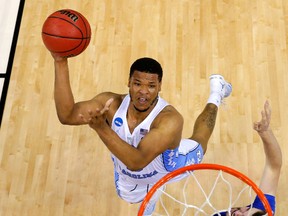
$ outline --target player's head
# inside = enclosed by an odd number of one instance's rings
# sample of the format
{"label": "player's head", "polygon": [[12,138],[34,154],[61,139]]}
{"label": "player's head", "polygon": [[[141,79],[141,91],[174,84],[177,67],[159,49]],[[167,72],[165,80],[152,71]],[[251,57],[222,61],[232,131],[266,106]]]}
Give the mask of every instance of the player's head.
{"label": "player's head", "polygon": [[237,207],[237,208],[235,207],[231,209],[230,214],[226,211],[224,212],[220,212],[217,214],[212,215],[215,216],[231,216],[229,215],[234,216],[261,216],[266,215],[266,213],[260,210],[256,209],[252,209],[252,211],[250,211],[250,207],[248,206],[244,207]]}
{"label": "player's head", "polygon": [[156,103],[158,98],[158,94],[161,90],[161,82],[163,73],[161,65],[155,60],[151,58],[144,57],[137,60],[131,65],[129,79],[128,83],[129,91],[130,96],[133,107],[139,112],[145,112],[153,108]]}
{"label": "player's head", "polygon": [[157,74],[159,82],[161,82],[162,81],[163,71],[161,66],[159,62],[154,59],[146,57],[145,57],[137,59],[132,65],[131,64],[129,77],[130,79],[133,75],[135,71],[138,71],[146,73]]}
{"label": "player's head", "polygon": [[[240,207],[236,208],[236,207],[231,208],[230,215],[227,211],[223,212],[219,212],[218,214],[214,214],[213,216],[229,216],[227,215],[236,216],[259,216],[266,215],[266,210],[262,202],[258,196],[257,195],[252,205],[249,205],[244,207]],[[275,196],[273,195],[268,194],[264,194],[266,198],[270,205],[272,212],[275,212]],[[253,206],[252,208],[250,207]]]}

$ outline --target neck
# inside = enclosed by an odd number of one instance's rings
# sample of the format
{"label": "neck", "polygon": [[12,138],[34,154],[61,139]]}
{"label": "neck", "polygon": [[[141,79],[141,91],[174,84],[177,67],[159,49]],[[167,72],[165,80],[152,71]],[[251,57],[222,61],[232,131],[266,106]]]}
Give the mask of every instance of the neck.
{"label": "neck", "polygon": [[151,107],[155,105],[158,100],[158,94],[153,101],[151,103],[149,107],[143,110],[138,109],[135,105],[133,105],[134,109],[138,112],[144,113],[144,112],[148,111]]}

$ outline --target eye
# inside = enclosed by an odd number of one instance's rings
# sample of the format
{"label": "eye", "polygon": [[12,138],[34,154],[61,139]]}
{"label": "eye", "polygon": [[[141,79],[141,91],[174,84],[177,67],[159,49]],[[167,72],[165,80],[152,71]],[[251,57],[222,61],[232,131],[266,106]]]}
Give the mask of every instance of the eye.
{"label": "eye", "polygon": [[231,210],[231,215],[234,216],[237,211],[241,209],[239,208],[235,208]]}

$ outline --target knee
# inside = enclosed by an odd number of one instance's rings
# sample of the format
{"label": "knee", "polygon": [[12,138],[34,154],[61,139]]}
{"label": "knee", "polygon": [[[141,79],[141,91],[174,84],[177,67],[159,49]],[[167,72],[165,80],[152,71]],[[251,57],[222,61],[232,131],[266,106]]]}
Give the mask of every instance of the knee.
{"label": "knee", "polygon": [[205,154],[207,150],[208,145],[208,141],[205,137],[197,136],[193,136],[188,139],[190,139],[195,141],[200,144],[203,150],[203,154]]}

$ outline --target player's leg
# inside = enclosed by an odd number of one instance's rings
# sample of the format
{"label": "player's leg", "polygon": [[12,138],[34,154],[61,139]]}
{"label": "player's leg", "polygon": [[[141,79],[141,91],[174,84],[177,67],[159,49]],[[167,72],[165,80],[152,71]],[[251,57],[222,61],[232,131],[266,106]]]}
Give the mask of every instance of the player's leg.
{"label": "player's leg", "polygon": [[160,196],[162,195],[162,191],[165,191],[165,185],[164,185],[160,187],[153,195],[149,201],[149,203],[147,205],[143,214],[143,216],[152,216],[153,212],[154,212],[155,208]]}
{"label": "player's leg", "polygon": [[200,114],[196,120],[195,122],[192,136],[188,139],[196,140],[195,141],[201,144],[204,152],[205,153],[207,149],[207,145],[210,137],[212,134],[215,125],[218,109],[218,108],[221,104],[222,103],[224,98],[228,97],[231,94],[232,90],[232,86],[230,83],[226,82],[222,75],[211,75],[210,78],[210,95],[207,103],[204,109]]}

